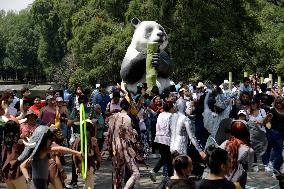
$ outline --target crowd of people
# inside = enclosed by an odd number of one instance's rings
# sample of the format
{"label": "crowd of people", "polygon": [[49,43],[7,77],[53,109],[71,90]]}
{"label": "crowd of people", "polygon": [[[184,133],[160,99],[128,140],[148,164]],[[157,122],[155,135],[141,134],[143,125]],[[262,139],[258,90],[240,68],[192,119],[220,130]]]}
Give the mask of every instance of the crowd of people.
{"label": "crowd of people", "polygon": [[[156,182],[156,176],[162,167],[165,178],[160,184],[158,188],[181,189],[195,188],[206,189],[234,189],[245,188],[247,181],[247,171],[259,171],[259,164],[264,165],[266,171],[273,173],[272,177],[276,177],[281,173],[284,132],[284,99],[281,92],[268,87],[267,83],[252,86],[250,78],[244,78],[243,83],[229,90],[229,83],[225,80],[220,86],[214,85],[205,85],[201,82],[186,84],[180,82],[161,92],[156,86],[149,91],[146,83],[138,83],[136,93],[128,91],[126,85],[108,86],[102,83],[94,91],[85,89],[78,85],[70,98],[65,99],[61,91],[54,91],[46,95],[43,99],[38,96],[33,97],[28,88],[22,88],[19,98],[15,90],[7,90],[0,96],[0,141],[2,145],[1,154],[1,179],[9,189],[22,189],[28,187],[38,189],[42,189],[50,187],[55,189],[68,188],[77,188],[78,176],[81,171],[81,163],[87,155],[87,178],[84,187],[93,189],[95,183],[94,174],[100,167],[103,157],[107,157],[112,162],[113,172],[113,188],[119,188],[129,189],[134,188],[140,176],[139,167],[143,165],[148,167],[147,160],[151,158],[158,158],[154,167],[150,168],[149,176],[152,181]],[[81,154],[80,121],[80,104],[84,105],[88,146],[88,154]],[[72,175],[71,182],[65,185],[66,175],[63,166],[65,162],[64,154],[72,154]]]}

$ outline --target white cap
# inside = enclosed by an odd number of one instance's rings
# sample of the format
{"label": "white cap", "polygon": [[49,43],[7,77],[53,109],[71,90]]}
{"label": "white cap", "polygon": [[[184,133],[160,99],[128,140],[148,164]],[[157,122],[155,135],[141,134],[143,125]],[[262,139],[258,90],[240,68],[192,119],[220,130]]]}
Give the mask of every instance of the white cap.
{"label": "white cap", "polygon": [[269,78],[265,78],[263,82],[263,83],[268,84],[266,83],[271,82],[271,79]]}
{"label": "white cap", "polygon": [[241,114],[245,115],[246,116],[247,116],[247,112],[245,110],[241,110],[238,112],[238,116]]}

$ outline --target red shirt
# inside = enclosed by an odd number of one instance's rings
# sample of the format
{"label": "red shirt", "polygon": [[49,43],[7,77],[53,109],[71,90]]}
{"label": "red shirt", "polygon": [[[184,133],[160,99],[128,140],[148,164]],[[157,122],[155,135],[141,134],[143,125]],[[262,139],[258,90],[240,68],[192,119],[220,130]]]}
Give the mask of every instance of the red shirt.
{"label": "red shirt", "polygon": [[39,109],[35,104],[33,105],[29,108],[29,110],[34,112],[38,117],[40,112],[41,106]]}

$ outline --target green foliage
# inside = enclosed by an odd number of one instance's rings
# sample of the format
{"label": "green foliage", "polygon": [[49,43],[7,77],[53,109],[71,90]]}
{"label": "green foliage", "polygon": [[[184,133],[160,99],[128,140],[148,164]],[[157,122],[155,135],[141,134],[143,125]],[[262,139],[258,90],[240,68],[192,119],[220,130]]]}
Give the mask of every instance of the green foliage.
{"label": "green foliage", "polygon": [[174,64],[173,80],[207,80],[220,81],[227,77],[229,70],[234,73],[233,78],[243,77],[241,72],[245,71],[262,73],[265,77],[268,73],[275,72],[281,75],[284,71],[284,5],[282,0],[216,0],[212,1],[204,0],[110,0],[35,0],[31,8],[17,13],[0,11],[0,58],[1,78],[4,71],[9,70],[10,74],[16,73],[20,79],[37,80],[51,80],[64,85],[75,86],[77,82],[87,86],[97,83],[112,81],[116,82],[120,80],[119,72],[121,63],[131,39],[134,30],[131,26],[130,21],[134,16],[142,20],[156,20],[163,25],[169,37],[169,43],[166,50],[170,55]]}

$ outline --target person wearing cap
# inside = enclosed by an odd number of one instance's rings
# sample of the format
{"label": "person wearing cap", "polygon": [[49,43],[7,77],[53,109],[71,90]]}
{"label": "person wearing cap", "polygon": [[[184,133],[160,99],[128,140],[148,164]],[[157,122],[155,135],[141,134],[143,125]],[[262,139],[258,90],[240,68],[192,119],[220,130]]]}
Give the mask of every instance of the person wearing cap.
{"label": "person wearing cap", "polygon": [[28,111],[26,116],[25,119],[26,117],[26,122],[23,122],[20,126],[20,138],[25,139],[27,138],[25,137],[30,137],[34,131],[38,126],[38,123],[37,125],[36,121],[38,117],[33,111]]}
{"label": "person wearing cap", "polygon": [[242,120],[247,121],[248,116],[246,110],[240,110],[237,115],[238,115],[238,120]]}
{"label": "person wearing cap", "polygon": [[55,123],[56,111],[57,111],[56,100],[52,97],[54,96],[49,95],[46,97],[47,105],[48,106],[43,107],[40,112],[39,117],[40,121],[41,119],[41,124],[44,125],[50,126],[50,125]]}
{"label": "person wearing cap", "polygon": [[29,109],[29,110],[34,112],[37,116],[39,116],[41,108],[43,107],[41,102],[41,98],[38,96],[37,95],[34,99],[34,103]]}

